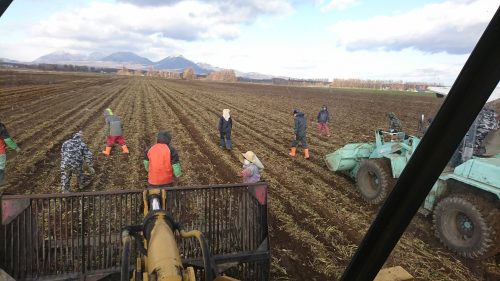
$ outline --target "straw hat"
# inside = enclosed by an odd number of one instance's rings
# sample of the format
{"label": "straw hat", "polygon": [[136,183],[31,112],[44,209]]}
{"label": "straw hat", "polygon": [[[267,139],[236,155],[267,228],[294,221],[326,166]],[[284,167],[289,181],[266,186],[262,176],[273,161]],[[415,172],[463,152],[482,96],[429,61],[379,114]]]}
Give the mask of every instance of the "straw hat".
{"label": "straw hat", "polygon": [[260,169],[263,169],[264,167],[260,161],[257,157],[254,152],[250,151],[245,152],[247,153],[242,153],[239,157],[240,163],[241,161],[243,164],[244,160],[245,159],[254,164]]}

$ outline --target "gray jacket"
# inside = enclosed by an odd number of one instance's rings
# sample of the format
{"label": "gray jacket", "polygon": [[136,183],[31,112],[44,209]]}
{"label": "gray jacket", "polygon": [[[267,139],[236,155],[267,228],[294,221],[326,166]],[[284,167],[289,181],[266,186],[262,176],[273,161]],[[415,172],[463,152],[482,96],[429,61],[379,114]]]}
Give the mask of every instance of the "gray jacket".
{"label": "gray jacket", "polygon": [[122,129],[122,124],[121,120],[118,116],[114,115],[107,115],[105,119],[107,127],[109,131],[109,135],[114,136],[120,136],[123,134]]}

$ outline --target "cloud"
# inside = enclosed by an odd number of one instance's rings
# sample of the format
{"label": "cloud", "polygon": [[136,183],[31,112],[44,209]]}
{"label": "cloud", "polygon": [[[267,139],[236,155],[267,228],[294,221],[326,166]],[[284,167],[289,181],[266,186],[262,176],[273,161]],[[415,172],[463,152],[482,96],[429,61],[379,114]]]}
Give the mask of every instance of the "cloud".
{"label": "cloud", "polygon": [[[145,36],[159,32],[168,38],[188,41],[206,38],[215,35],[225,39],[231,39],[238,35],[234,31],[239,23],[252,20],[248,17],[240,18],[230,15],[225,15],[218,7],[197,2],[188,1],[169,7],[140,7],[124,4],[113,5],[105,3],[93,3],[88,8],[58,13],[36,25],[32,33],[53,38],[64,38],[88,40],[104,40],[125,36],[135,40],[137,36]],[[211,31],[221,29],[229,31],[227,33]]]}
{"label": "cloud", "polygon": [[116,2],[127,3],[132,4],[138,6],[162,6],[175,4],[182,1],[183,0],[119,0]]}
{"label": "cloud", "polygon": [[498,7],[497,0],[453,0],[435,4],[429,4],[419,9],[415,9],[391,16],[380,16],[365,20],[357,21],[345,21],[334,24],[331,29],[337,39],[337,43],[349,50],[371,50],[375,49],[400,51],[406,48],[411,48],[431,53],[446,52],[452,54],[466,54],[470,53]]}
{"label": "cloud", "polygon": [[326,4],[324,0],[320,0],[316,2],[321,8],[322,13],[323,12],[327,12],[333,10],[344,10],[357,4],[358,4],[358,0],[333,0],[327,1],[328,3],[327,2]]}
{"label": "cloud", "polygon": [[[242,10],[249,15],[256,16],[263,14],[275,14],[288,13],[292,8],[292,4],[287,0],[199,0],[195,2],[209,4],[221,8],[222,11],[232,12],[236,11],[240,14]],[[118,0],[118,2],[131,4],[139,7],[143,6],[150,7],[172,6],[182,2],[189,2],[190,0],[185,1],[181,0]]]}
{"label": "cloud", "polygon": [[[278,15],[290,13],[292,9],[291,4],[283,0],[255,0],[251,1],[232,0],[228,1],[121,1],[135,4],[94,2],[82,8],[61,11],[39,22],[31,28],[29,43],[54,49],[62,49],[78,52],[90,52],[96,50],[111,52],[118,50],[125,50],[134,51],[144,54],[144,50],[154,50],[152,55],[157,56],[165,55],[170,51],[176,51],[183,42],[189,42],[222,39],[223,40],[233,40],[241,35],[241,25],[254,23],[261,15]],[[247,7],[244,2],[251,3]],[[160,48],[165,51],[159,53]]]}

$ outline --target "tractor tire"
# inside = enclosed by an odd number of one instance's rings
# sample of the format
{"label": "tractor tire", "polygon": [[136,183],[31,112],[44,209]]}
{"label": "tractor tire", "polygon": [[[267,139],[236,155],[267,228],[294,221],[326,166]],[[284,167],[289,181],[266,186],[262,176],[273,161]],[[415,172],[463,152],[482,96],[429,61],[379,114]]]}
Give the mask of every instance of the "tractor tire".
{"label": "tractor tire", "polygon": [[362,161],[356,175],[356,185],[358,190],[365,201],[370,204],[379,204],[386,199],[387,195],[394,185],[394,182],[389,164],[385,159],[371,159]]}
{"label": "tractor tire", "polygon": [[499,248],[498,244],[500,235],[500,212],[493,202],[476,195],[454,194],[441,200],[436,206],[433,213],[433,221],[436,235],[447,248],[461,256],[466,258],[477,259],[483,259],[494,255],[498,252]]}

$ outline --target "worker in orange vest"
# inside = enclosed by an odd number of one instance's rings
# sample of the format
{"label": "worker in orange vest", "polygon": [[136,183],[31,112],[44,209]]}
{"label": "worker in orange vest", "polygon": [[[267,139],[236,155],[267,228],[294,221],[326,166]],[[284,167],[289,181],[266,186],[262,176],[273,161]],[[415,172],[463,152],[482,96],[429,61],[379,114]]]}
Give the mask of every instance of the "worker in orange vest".
{"label": "worker in orange vest", "polygon": [[148,184],[151,186],[172,186],[174,182],[174,178],[180,177],[182,174],[177,151],[170,145],[171,137],[170,133],[166,131],[160,131],[157,136],[157,143],[152,146],[145,151],[144,160],[144,166],[148,174]]}

